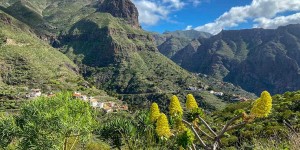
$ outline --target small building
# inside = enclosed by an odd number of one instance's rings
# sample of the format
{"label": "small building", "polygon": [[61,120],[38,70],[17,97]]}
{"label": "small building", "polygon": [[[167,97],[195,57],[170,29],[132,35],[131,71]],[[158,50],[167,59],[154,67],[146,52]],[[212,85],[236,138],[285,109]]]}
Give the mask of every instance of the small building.
{"label": "small building", "polygon": [[74,98],[80,99],[81,95],[81,93],[79,92],[74,92],[73,95]]}
{"label": "small building", "polygon": [[222,92],[214,92],[214,95],[219,96],[223,96],[225,94]]}
{"label": "small building", "polygon": [[32,98],[39,97],[42,95],[41,89],[31,89],[29,96],[30,97]]}
{"label": "small building", "polygon": [[193,91],[197,91],[199,89],[196,87],[189,86],[188,89],[188,90]]}
{"label": "small building", "polygon": [[98,100],[94,99],[93,99],[91,100],[90,101],[90,105],[95,108],[98,107]]}
{"label": "small building", "polygon": [[82,95],[81,94],[80,99],[84,101],[88,101],[89,100],[87,96],[86,95]]}
{"label": "small building", "polygon": [[102,102],[98,102],[98,103],[97,107],[101,109],[104,108],[104,103]]}
{"label": "small building", "polygon": [[126,105],[122,105],[121,107],[120,105],[120,110],[127,111],[128,111],[128,106]]}
{"label": "small building", "polygon": [[113,109],[109,108],[110,109],[104,109],[106,113],[110,113],[113,112]]}

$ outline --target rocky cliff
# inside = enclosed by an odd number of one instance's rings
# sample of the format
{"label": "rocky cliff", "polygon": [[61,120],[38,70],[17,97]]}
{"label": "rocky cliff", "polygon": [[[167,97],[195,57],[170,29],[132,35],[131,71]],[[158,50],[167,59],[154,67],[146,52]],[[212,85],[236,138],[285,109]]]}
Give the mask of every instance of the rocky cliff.
{"label": "rocky cliff", "polygon": [[300,24],[279,27],[278,29],[254,29],[230,31],[224,31],[208,39],[200,39],[198,40],[201,45],[192,55],[189,50],[182,60],[176,60],[182,67],[194,72],[198,72],[214,76],[225,81],[228,81],[240,86],[248,91],[257,93],[258,95],[262,90],[267,90],[273,93],[282,93],[286,91],[291,91],[300,89],[300,76],[299,72],[300,54]]}
{"label": "rocky cliff", "polygon": [[140,28],[140,25],[138,19],[139,14],[137,9],[133,3],[129,0],[101,0],[100,2],[99,0],[98,11],[102,12],[109,13],[115,17],[122,18],[126,20],[126,22],[136,28]]}

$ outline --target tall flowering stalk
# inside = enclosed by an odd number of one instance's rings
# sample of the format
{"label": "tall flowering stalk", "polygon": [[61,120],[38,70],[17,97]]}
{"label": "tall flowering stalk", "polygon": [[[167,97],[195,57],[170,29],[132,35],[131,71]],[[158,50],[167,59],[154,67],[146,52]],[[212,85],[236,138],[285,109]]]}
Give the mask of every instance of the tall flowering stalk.
{"label": "tall flowering stalk", "polygon": [[173,95],[170,102],[169,109],[169,110],[171,117],[178,118],[182,118],[183,112],[183,110],[180,104],[179,100],[177,96]]}
{"label": "tall flowering stalk", "polygon": [[198,105],[193,95],[191,94],[189,94],[185,97],[187,98],[186,102],[186,106],[187,110],[191,111],[199,107],[198,106]]}
{"label": "tall flowering stalk", "polygon": [[271,113],[272,103],[272,98],[269,92],[265,91],[264,90],[261,94],[261,97],[257,99],[254,103],[252,108],[250,114],[258,118],[261,118],[266,117]]}
{"label": "tall flowering stalk", "polygon": [[[196,149],[194,142],[195,138],[201,146],[206,149],[216,150],[220,148],[221,142],[221,138],[224,137],[225,133],[236,128],[238,128],[248,123],[250,123],[257,117],[259,118],[266,117],[270,114],[272,106],[272,97],[267,91],[263,91],[260,98],[255,101],[252,109],[249,116],[245,111],[239,111],[237,115],[227,121],[224,125],[220,131],[216,131],[205,121],[203,117],[204,113],[202,109],[198,107],[197,103],[195,99],[191,93],[187,95],[186,107],[188,112],[184,119],[183,115],[183,111],[179,101],[176,95],[172,96],[169,108],[170,117],[171,121],[174,121],[173,132],[176,138],[178,146],[182,148]],[[166,139],[170,138],[171,134],[169,123],[166,115],[162,113],[158,118],[156,124],[156,131],[157,135],[161,138]],[[157,112],[158,106],[152,103],[151,109],[152,113]],[[198,122],[202,124],[202,126],[198,126]],[[152,115],[153,118],[158,115]],[[201,129],[204,127],[206,130]],[[205,138],[202,137],[205,136]]]}
{"label": "tall flowering stalk", "polygon": [[163,138],[167,139],[171,136],[171,132],[169,124],[167,117],[164,113],[161,113],[161,114],[157,120],[156,125],[156,130],[155,128],[157,135],[161,138]]}
{"label": "tall flowering stalk", "polygon": [[155,121],[159,118],[160,114],[161,116],[159,108],[157,103],[152,103],[150,110],[150,120],[152,123],[157,122]]}

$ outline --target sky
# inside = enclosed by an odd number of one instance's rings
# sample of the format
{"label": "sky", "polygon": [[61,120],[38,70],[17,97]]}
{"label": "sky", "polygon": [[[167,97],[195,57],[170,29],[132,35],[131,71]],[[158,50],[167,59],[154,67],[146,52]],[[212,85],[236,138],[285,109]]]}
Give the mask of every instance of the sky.
{"label": "sky", "polygon": [[300,0],[132,0],[135,4],[139,11],[139,20],[144,30],[162,33],[166,31],[185,30],[191,30],[191,29],[208,32],[212,34],[218,34],[222,29],[227,30],[258,28],[273,29],[282,26],[290,24],[300,23]]}

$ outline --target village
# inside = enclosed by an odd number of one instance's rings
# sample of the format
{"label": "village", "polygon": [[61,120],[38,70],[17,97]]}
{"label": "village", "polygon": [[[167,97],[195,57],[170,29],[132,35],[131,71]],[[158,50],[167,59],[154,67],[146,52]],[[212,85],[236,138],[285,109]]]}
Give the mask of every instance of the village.
{"label": "village", "polygon": [[[94,108],[94,109],[98,109],[102,110],[106,113],[109,113],[123,111],[128,111],[128,105],[121,101],[107,101],[98,99],[92,96],[85,95],[79,92],[74,91],[72,95],[73,97],[73,98],[81,100],[90,104],[90,106]],[[55,96],[55,94],[51,92],[47,94],[43,94],[41,89],[31,89],[29,93],[26,95],[26,99],[34,99],[42,96],[46,97],[50,97]]]}
{"label": "village", "polygon": [[[123,111],[128,111],[128,105],[126,104],[124,104],[124,102],[120,100],[116,101],[110,101],[100,100],[100,98],[96,96],[93,96],[85,95],[80,92],[75,91],[75,92],[72,93],[72,96],[76,99],[77,99],[81,100],[90,104],[90,106],[94,108],[94,109],[98,109],[102,110],[106,113],[109,113]],[[55,94],[51,92],[46,94],[43,94],[41,89],[32,89],[25,95],[26,99],[34,99],[38,97],[44,96],[45,97],[50,97],[55,96]],[[185,90],[194,92],[199,91],[209,91],[207,92],[221,98],[226,95],[222,92],[217,92],[213,90],[208,90],[207,87],[205,87],[199,88],[190,86]],[[243,102],[248,101],[248,99],[239,95],[231,95],[229,101],[234,102]]]}
{"label": "village", "polygon": [[[204,91],[208,91],[209,93],[221,98],[226,95],[222,92],[218,92],[213,90],[208,90],[207,86],[200,88],[190,86],[185,90],[190,91],[196,92],[199,91],[197,92]],[[229,101],[234,102],[243,102],[248,101],[248,99],[239,95],[233,94],[232,96],[231,94]]]}

